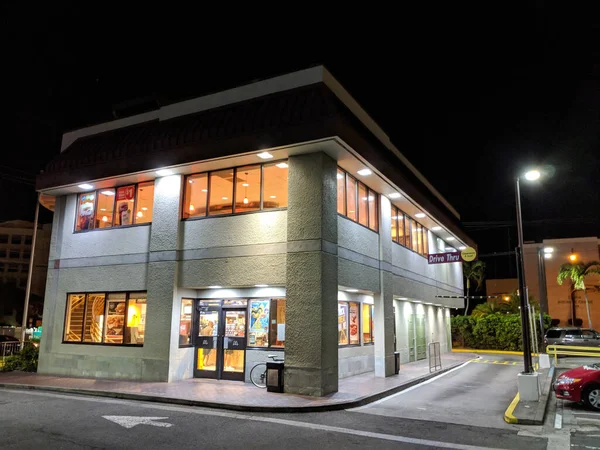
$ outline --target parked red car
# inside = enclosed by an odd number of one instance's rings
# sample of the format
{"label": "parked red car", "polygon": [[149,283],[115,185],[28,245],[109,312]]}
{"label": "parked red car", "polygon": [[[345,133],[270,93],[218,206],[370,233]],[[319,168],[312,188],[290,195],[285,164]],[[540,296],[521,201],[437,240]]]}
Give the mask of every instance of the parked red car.
{"label": "parked red car", "polygon": [[559,398],[576,402],[581,402],[590,407],[600,410],[600,363],[588,365],[569,370],[560,375],[554,384],[555,394]]}

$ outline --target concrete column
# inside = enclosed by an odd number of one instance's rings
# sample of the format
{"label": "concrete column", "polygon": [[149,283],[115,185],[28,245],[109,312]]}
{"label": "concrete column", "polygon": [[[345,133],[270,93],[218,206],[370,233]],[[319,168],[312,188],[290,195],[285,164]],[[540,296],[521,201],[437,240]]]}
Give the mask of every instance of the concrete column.
{"label": "concrete column", "polygon": [[392,253],[391,226],[391,204],[388,198],[380,195],[379,228],[380,292],[374,296],[374,338],[375,376],[380,377],[386,377],[394,374],[394,328],[393,295]]}
{"label": "concrete column", "polygon": [[147,308],[142,379],[146,381],[168,381],[172,320],[174,299],[177,289],[177,279],[178,263],[176,258],[181,211],[181,175],[175,175],[156,179],[155,187],[153,211],[147,282]]}
{"label": "concrete column", "polygon": [[285,392],[317,396],[322,396],[338,390],[337,294],[338,289],[336,174],[337,166],[335,161],[325,154],[318,153],[289,157],[288,208],[287,216],[286,319],[285,369]]}

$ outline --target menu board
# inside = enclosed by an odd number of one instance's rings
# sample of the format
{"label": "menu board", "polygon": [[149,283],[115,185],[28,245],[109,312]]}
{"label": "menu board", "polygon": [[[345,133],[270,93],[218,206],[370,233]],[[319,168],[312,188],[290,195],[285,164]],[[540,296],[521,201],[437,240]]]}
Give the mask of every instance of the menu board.
{"label": "menu board", "polygon": [[111,343],[122,343],[123,341],[124,322],[125,318],[124,316],[126,307],[124,300],[116,300],[110,301],[109,299],[108,305],[108,309],[106,329],[106,342]]}

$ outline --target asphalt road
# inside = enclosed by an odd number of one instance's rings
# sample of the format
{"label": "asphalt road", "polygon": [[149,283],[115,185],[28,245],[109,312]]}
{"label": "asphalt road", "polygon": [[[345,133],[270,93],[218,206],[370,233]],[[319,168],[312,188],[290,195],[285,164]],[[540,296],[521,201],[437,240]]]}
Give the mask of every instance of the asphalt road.
{"label": "asphalt road", "polygon": [[268,449],[272,448],[350,449],[356,448],[405,449],[454,448],[458,449],[491,448],[518,449],[546,449],[548,441],[545,436],[523,436],[518,426],[504,426],[501,416],[515,392],[495,383],[510,383],[514,386],[519,367],[506,364],[470,363],[463,367],[404,393],[357,410],[304,414],[244,414],[232,412],[44,392],[0,389],[0,447],[8,449],[119,449],[124,448],[165,449]]}

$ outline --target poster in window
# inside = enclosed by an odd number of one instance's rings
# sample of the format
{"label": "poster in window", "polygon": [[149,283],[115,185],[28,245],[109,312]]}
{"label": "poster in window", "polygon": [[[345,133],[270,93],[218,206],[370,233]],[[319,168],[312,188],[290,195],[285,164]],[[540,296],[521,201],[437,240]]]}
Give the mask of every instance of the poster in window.
{"label": "poster in window", "polygon": [[91,193],[87,194],[83,194],[80,196],[78,216],[78,230],[85,230],[93,228],[94,202],[95,204],[95,193]]}
{"label": "poster in window", "polygon": [[269,316],[270,311],[269,310],[270,300],[252,300],[250,310],[249,344],[253,346],[262,347],[268,346]]}
{"label": "poster in window", "polygon": [[350,303],[349,308],[349,318],[350,344],[355,345],[360,344],[359,329],[359,320],[358,303]]}
{"label": "poster in window", "polygon": [[347,304],[343,303],[338,303],[338,343],[341,345],[346,345],[349,343],[348,338],[347,307]]}
{"label": "poster in window", "polygon": [[124,317],[126,306],[124,301],[109,301],[108,306],[108,311],[106,329],[106,343],[122,343],[123,339]]}
{"label": "poster in window", "polygon": [[129,186],[124,186],[117,189],[116,199],[117,207],[117,221],[119,225],[128,225],[132,224],[133,218],[132,212],[133,208],[133,204],[135,192],[135,188],[134,184]]}

